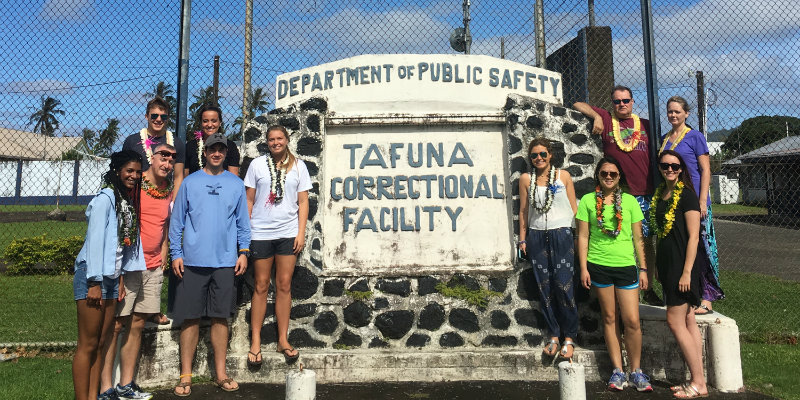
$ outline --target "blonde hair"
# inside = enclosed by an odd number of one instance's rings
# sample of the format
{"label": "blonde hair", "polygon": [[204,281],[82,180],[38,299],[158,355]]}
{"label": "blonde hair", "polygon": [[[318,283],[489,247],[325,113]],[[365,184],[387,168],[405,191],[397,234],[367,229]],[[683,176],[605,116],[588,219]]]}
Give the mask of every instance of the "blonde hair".
{"label": "blonde hair", "polygon": [[[272,125],[267,128],[266,135],[268,140],[270,132],[274,131],[278,131],[282,132],[288,142],[290,139],[289,134],[285,127],[281,125]],[[296,159],[287,146],[286,150],[287,154],[288,161],[287,174],[292,168],[296,164]]]}

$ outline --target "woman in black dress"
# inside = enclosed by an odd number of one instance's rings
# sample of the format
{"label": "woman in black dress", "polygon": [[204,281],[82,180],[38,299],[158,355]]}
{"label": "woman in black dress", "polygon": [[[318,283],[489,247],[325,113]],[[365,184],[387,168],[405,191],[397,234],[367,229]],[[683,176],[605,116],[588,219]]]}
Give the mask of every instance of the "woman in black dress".
{"label": "woman in black dress", "polygon": [[699,243],[700,227],[700,206],[684,161],[676,151],[666,150],[659,155],[659,169],[665,181],[656,190],[651,205],[651,215],[650,228],[657,236],[657,251],[656,262],[658,277],[662,284],[664,298],[667,308],[667,322],[680,347],[691,374],[690,381],[672,388],[675,398],[687,398],[706,397],[708,392],[703,371],[701,334],[695,319],[695,311],[701,302],[700,274],[704,257],[697,257],[702,248]]}

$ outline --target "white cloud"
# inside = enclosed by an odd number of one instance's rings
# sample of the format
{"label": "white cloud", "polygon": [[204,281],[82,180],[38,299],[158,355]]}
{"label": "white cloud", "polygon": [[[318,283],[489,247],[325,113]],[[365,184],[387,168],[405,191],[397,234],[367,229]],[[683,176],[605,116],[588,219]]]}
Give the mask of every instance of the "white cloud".
{"label": "white cloud", "polygon": [[52,95],[56,94],[61,95],[70,94],[75,91],[71,88],[76,85],[71,82],[58,80],[44,79],[39,80],[25,81],[13,81],[0,83],[0,93],[13,94],[22,94],[38,96],[43,95]]}
{"label": "white cloud", "polygon": [[80,22],[90,20],[94,14],[95,10],[94,0],[46,0],[39,12],[38,16],[40,20],[57,22],[61,21]]}

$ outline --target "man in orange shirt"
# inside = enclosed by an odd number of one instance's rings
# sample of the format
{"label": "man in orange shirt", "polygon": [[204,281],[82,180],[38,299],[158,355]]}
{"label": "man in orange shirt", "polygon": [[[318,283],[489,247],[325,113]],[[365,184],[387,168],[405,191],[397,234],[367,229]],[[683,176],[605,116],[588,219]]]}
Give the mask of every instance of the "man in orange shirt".
{"label": "man in orange shirt", "polygon": [[147,270],[128,273],[124,276],[125,298],[117,305],[117,317],[115,331],[103,369],[100,388],[105,391],[112,387],[112,372],[117,338],[121,330],[126,326],[127,330],[120,352],[120,371],[119,384],[115,387],[118,397],[125,399],[148,399],[152,397],[149,393],[142,392],[133,380],[140,349],[142,330],[147,319],[160,312],[161,290],[163,279],[163,270],[169,265],[168,226],[173,190],[173,184],[169,177],[174,168],[177,154],[174,146],[165,143],[157,145],[154,149],[150,168],[143,173],[140,194],[140,236]]}

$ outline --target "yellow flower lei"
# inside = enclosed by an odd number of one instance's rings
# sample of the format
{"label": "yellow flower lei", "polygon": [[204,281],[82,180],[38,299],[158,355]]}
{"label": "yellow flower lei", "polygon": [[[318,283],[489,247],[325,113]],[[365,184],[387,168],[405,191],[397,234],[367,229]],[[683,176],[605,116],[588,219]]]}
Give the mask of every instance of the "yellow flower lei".
{"label": "yellow flower lei", "polygon": [[641,139],[642,134],[641,129],[641,121],[637,114],[630,114],[634,122],[633,133],[630,135],[628,143],[624,142],[621,136],[620,129],[620,122],[612,112],[611,116],[612,122],[612,128],[613,138],[618,147],[625,152],[630,152],[635,149]]}
{"label": "yellow flower lei", "polygon": [[665,223],[663,227],[659,227],[657,222],[656,211],[657,203],[665,187],[665,183],[662,183],[656,190],[651,201],[650,214],[650,229],[658,234],[658,238],[662,239],[668,235],[671,231],[676,217],[675,214],[684,186],[683,182],[679,181],[675,186],[671,198],[671,204],[665,216]]}
{"label": "yellow flower lei", "polygon": [[[691,129],[687,127],[686,126],[684,130],[681,134],[676,140],[670,147],[670,150],[674,150],[677,146],[684,138],[686,135],[690,130]],[[670,134],[668,133],[665,137],[662,143],[662,145],[659,151],[659,154],[664,151],[664,150],[669,139]]]}

